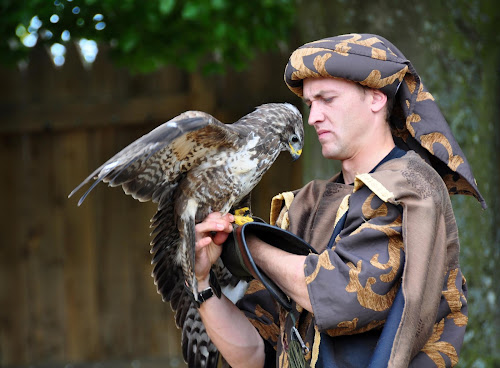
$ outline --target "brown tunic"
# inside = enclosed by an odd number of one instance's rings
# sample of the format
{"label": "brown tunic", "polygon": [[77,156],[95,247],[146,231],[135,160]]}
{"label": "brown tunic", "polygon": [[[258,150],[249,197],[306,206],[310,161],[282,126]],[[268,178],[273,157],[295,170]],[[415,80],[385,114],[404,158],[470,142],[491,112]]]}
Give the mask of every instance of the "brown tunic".
{"label": "brown tunic", "polygon": [[[292,309],[298,330],[310,350],[306,357],[313,368],[316,364],[321,339],[328,335],[336,339],[367,341],[378,338],[397,291],[402,284],[404,299],[403,315],[393,343],[389,367],[449,367],[457,363],[467,321],[466,286],[459,267],[459,248],[458,233],[447,189],[440,176],[415,153],[409,151],[404,157],[383,163],[374,173],[357,175],[354,186],[335,183],[333,178],[328,181],[313,181],[294,194],[293,202],[287,201],[278,224],[288,228],[312,245],[320,253],[307,256],[304,268],[313,314],[294,304]],[[288,367],[287,352],[292,324],[291,316],[276,305],[258,282],[254,281],[246,296],[239,304],[269,345],[275,347],[277,367]],[[336,222],[348,208],[345,224],[332,249],[326,248]],[[367,350],[374,348],[367,343]]]}

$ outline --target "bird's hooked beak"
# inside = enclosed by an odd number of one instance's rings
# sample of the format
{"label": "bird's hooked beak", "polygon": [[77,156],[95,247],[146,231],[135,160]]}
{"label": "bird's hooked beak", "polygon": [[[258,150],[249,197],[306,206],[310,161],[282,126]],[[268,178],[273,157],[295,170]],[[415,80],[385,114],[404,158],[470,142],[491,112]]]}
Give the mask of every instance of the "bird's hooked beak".
{"label": "bird's hooked beak", "polygon": [[289,144],[290,148],[290,152],[294,161],[298,159],[300,156],[302,152],[302,149],[295,149],[292,144]]}
{"label": "bird's hooked beak", "polygon": [[293,160],[297,160],[300,156],[302,152],[302,143],[300,139],[295,135],[293,135],[289,140],[288,145],[289,143],[289,150]]}

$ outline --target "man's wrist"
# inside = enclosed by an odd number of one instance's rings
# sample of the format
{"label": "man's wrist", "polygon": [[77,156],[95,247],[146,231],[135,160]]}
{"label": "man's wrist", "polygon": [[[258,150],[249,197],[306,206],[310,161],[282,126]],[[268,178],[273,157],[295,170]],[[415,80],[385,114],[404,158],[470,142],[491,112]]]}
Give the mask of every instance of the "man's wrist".
{"label": "man's wrist", "polygon": [[210,270],[209,274],[206,276],[201,278],[197,277],[197,292],[196,298],[192,291],[187,284],[185,285],[188,293],[191,297],[197,308],[199,308],[201,304],[213,296],[221,297],[221,291],[218,285],[216,277],[214,271]]}
{"label": "man's wrist", "polygon": [[209,279],[209,275],[205,276],[207,277],[201,279],[197,279],[198,283],[198,290],[199,292],[204,290],[210,287]]}
{"label": "man's wrist", "polygon": [[213,287],[208,286],[207,288],[199,291],[197,298],[197,306],[198,308],[207,300],[214,296],[215,294],[212,288]]}

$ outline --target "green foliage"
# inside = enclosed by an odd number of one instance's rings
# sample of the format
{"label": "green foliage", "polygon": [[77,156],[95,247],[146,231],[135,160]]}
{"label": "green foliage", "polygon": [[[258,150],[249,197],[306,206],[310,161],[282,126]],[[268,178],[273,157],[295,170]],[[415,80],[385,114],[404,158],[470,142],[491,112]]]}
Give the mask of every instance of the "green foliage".
{"label": "green foliage", "polygon": [[[13,64],[29,56],[29,49],[22,42],[27,36],[34,33],[38,37],[37,42],[49,46],[56,42],[62,44],[83,38],[98,41],[100,45],[110,45],[112,58],[120,65],[127,67],[133,71],[148,72],[167,64],[172,64],[190,71],[200,66],[205,72],[221,72],[228,66],[240,69],[249,63],[257,50],[267,50],[278,47],[280,41],[287,41],[294,18],[294,0],[256,0],[241,2],[234,2],[227,0],[108,0],[104,1],[90,0],[57,0],[53,1],[35,0],[20,2],[16,0],[5,0],[0,7],[1,18],[0,27],[0,62]],[[30,23],[35,14],[41,22],[41,28],[30,30]],[[60,39],[64,31],[69,31],[71,41]],[[57,14],[58,22],[53,22],[56,18],[50,18]]]}

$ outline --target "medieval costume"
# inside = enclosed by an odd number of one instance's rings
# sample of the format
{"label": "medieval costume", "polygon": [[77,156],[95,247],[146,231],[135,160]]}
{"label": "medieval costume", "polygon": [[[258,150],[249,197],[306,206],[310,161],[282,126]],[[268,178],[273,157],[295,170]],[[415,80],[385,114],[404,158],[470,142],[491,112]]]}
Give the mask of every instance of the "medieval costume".
{"label": "medieval costume", "polygon": [[[285,70],[285,81],[293,92],[302,97],[302,80],[306,78],[333,77],[348,79],[368,87],[380,89],[395,102],[390,121],[397,147],[369,173],[357,175],[352,186],[344,184],[340,173],[327,181],[313,181],[299,191],[280,194],[272,200],[271,223],[288,230],[306,241],[318,252],[307,255],[304,268],[313,314],[293,302],[291,310],[285,310],[270,298],[267,290],[256,279],[239,305],[266,342],[266,357],[279,367],[288,367],[290,363],[290,344],[296,338],[302,341],[305,361],[312,367],[358,367],[362,366],[417,367],[450,367],[457,363],[467,321],[466,282],[460,271],[458,233],[449,194],[471,194],[485,206],[467,162],[431,94],[426,91],[412,65],[394,45],[378,35],[354,34],[334,37],[306,44],[292,54]],[[381,349],[386,349],[385,359],[377,360]],[[397,320],[392,330],[385,325],[390,321]]]}

